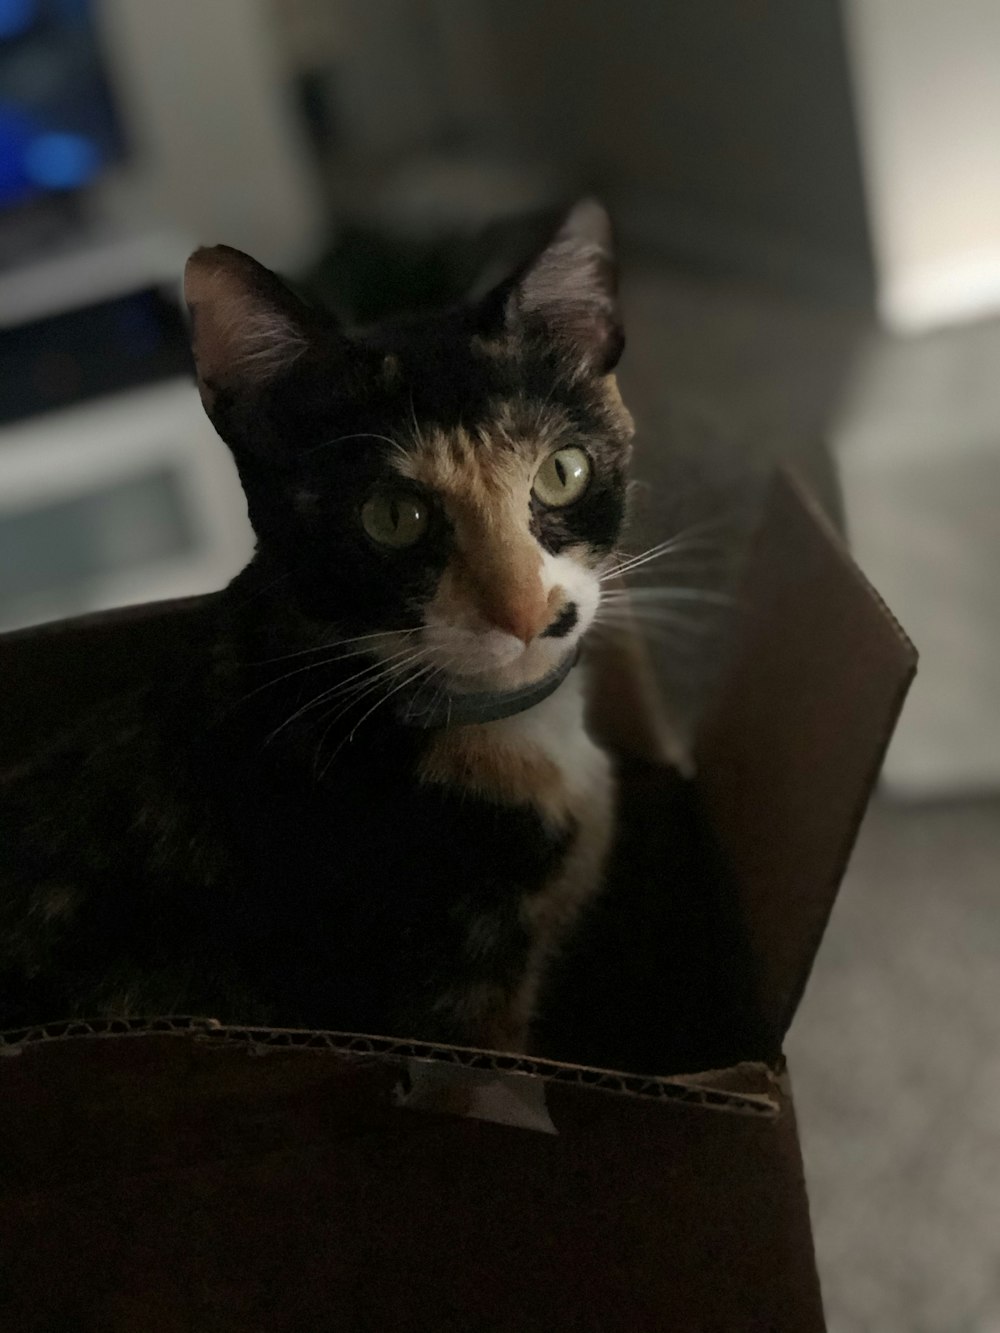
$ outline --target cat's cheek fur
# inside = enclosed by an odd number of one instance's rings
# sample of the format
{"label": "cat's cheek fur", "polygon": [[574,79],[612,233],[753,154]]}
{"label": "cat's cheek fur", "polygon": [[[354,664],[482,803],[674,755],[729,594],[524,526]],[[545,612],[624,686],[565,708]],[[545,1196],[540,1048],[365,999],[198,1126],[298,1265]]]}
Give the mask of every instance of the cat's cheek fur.
{"label": "cat's cheek fur", "polygon": [[573,630],[564,638],[555,641],[557,647],[561,644],[563,651],[577,642],[592,625],[598,609],[600,598],[600,582],[597,574],[583,564],[578,553],[566,552],[555,555],[546,552],[543,557],[541,576],[546,593],[555,588],[561,589],[564,595],[561,599],[561,605],[575,604],[577,611],[577,620]]}

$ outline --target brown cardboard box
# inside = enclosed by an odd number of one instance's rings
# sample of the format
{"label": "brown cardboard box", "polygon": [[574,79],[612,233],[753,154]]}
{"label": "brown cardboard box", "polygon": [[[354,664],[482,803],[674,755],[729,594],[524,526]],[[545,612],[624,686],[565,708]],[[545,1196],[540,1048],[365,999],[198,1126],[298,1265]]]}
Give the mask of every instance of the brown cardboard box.
{"label": "brown cardboard box", "polygon": [[[606,900],[554,981],[541,1047],[559,1060],[499,1057],[382,1038],[224,1027],[202,1018],[53,1026],[8,1035],[0,1064],[0,1328],[13,1330],[189,1331],[424,1330],[436,1333],[663,1330],[822,1330],[823,1322],[794,1115],[780,1045],[803,988],[887,742],[915,665],[914,650],[830,532],[786,478],[777,480],[748,571],[743,615],[728,681],[697,744],[698,777],[687,784],[661,765],[650,699],[633,662],[604,693],[600,721],[625,753],[623,831]],[[0,639],[0,754],[15,759],[86,699],[165,663],[199,613],[198,601],[93,618]],[[479,1080],[484,1114],[537,1122],[542,1129],[415,1111],[394,1095],[406,1070]]]}

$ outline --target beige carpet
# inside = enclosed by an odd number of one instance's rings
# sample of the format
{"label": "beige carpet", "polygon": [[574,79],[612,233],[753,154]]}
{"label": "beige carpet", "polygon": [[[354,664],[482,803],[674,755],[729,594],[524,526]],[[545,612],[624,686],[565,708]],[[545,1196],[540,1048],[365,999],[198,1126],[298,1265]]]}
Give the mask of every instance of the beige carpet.
{"label": "beige carpet", "polygon": [[1000,799],[938,807],[874,807],[869,815],[814,973],[787,1046],[799,1108],[821,1275],[832,1333],[992,1333],[1000,1328]]}

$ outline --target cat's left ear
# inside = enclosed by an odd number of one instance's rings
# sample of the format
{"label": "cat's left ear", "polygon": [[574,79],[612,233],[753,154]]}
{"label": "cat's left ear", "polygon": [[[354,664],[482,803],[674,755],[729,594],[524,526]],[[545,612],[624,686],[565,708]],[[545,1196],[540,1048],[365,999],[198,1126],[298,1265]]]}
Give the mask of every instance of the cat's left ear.
{"label": "cat's left ear", "polygon": [[192,317],[192,342],[201,397],[208,414],[213,417],[220,394],[242,395],[264,388],[292,366],[309,347],[310,311],[273,273],[242,252],[222,245],[197,250],[185,266],[184,295]]}
{"label": "cat's left ear", "polygon": [[505,313],[508,323],[532,323],[541,325],[549,336],[569,349],[589,372],[603,375],[615,368],[624,347],[624,336],[617,295],[617,268],[611,222],[605,208],[594,199],[584,199],[571,209],[550,244],[516,277],[507,297]]}

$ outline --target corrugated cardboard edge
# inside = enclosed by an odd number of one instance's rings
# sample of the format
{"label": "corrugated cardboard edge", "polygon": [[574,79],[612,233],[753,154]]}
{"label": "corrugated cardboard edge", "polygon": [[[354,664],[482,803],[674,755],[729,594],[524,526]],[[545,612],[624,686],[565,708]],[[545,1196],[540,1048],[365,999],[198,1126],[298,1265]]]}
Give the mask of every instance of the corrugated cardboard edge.
{"label": "corrugated cardboard edge", "polygon": [[721,1071],[710,1071],[691,1076],[660,1077],[631,1074],[495,1052],[332,1031],[228,1025],[211,1018],[191,1016],[164,1016],[147,1018],[76,1020],[27,1027],[0,1034],[0,1057],[28,1056],[39,1046],[76,1041],[172,1037],[220,1047],[245,1049],[249,1055],[264,1056],[273,1051],[309,1052],[339,1059],[405,1066],[416,1060],[472,1071],[535,1078],[547,1083],[575,1085],[614,1095],[696,1107],[763,1119],[774,1119],[782,1113],[784,1099],[779,1074],[763,1064],[749,1063]]}

